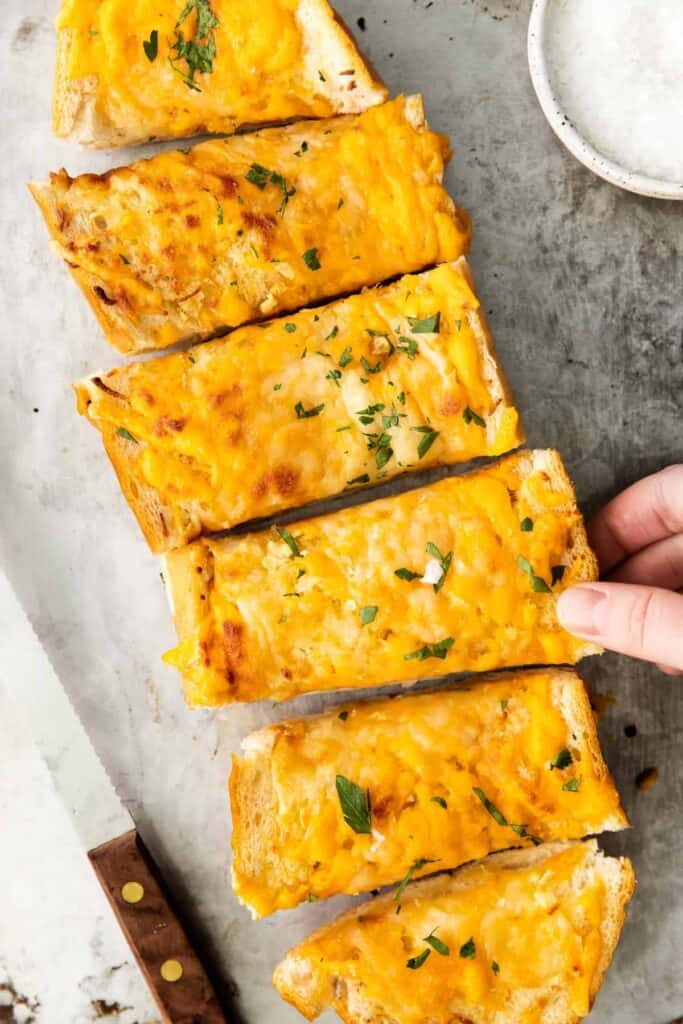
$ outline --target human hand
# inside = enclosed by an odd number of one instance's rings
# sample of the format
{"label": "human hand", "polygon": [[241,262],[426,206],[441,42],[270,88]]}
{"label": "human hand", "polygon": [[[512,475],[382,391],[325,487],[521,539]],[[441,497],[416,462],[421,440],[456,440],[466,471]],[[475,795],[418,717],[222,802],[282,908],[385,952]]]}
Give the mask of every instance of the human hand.
{"label": "human hand", "polygon": [[671,466],[636,483],[607,504],[588,525],[589,538],[607,582],[582,584],[569,589],[559,597],[557,612],[560,622],[569,632],[591,640],[609,649],[657,663],[661,670],[669,674],[683,674],[683,509],[683,464]]}

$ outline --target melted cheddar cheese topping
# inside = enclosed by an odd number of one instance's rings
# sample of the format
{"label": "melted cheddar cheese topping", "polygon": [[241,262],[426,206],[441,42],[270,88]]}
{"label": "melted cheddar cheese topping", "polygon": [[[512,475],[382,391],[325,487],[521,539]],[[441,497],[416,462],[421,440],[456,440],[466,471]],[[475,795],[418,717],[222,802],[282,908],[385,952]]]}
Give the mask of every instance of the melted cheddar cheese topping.
{"label": "melted cheddar cheese topping", "polygon": [[282,700],[309,691],[366,687],[466,670],[481,671],[516,665],[574,663],[587,646],[561,629],[555,615],[556,595],[567,586],[597,577],[573,491],[557,453],[520,453],[484,470],[334,514],[292,524],[282,537],[274,530],[231,539],[202,540],[167,557],[172,589],[192,610],[181,625],[180,645],[165,658],[184,675],[189,703],[210,705],[267,698]]}
{"label": "melted cheddar cheese topping", "polygon": [[470,225],[467,216],[456,209],[441,184],[448,143],[407,113],[415,102],[401,98],[361,114],[206,142],[185,151],[169,151],[123,169],[70,179],[65,171],[51,177],[48,221],[61,253],[91,301],[112,344],[124,351],[163,348],[182,338],[206,337],[231,327],[374,284],[396,274],[459,258],[469,246]]}
{"label": "melted cheddar cheese topping", "polygon": [[[231,779],[235,892],[260,917],[310,899],[365,892],[411,877],[455,867],[508,847],[533,842],[492,817],[474,791],[478,787],[505,819],[541,841],[574,838],[626,824],[614,786],[601,760],[596,760],[597,740],[584,684],[571,672],[548,674],[540,672],[500,677],[497,681],[475,684],[467,691],[451,691],[355,705],[317,717],[278,724],[246,739],[244,758],[234,757]],[[370,795],[372,835],[356,833],[345,823],[334,780],[341,774]],[[268,836],[249,818],[240,817],[239,808],[250,804],[252,765],[265,773],[272,790]]]}
{"label": "melted cheddar cheese topping", "polygon": [[[347,1016],[347,985],[360,987],[364,1004],[377,1007],[388,1019],[407,1024],[450,1024],[454,1021],[514,1020],[516,1024],[542,1024],[551,994],[562,1003],[561,1020],[580,1020],[590,1011],[592,995],[599,983],[600,962],[606,945],[602,930],[606,907],[606,887],[598,871],[585,869],[594,845],[574,844],[529,867],[497,868],[495,859],[468,870],[462,888],[432,893],[425,883],[409,888],[401,900],[401,914],[384,901],[372,902],[323,929],[292,951],[297,961],[310,965],[322,1003],[340,1011],[344,1019],[361,1019]],[[411,970],[406,964],[426,953],[430,954],[420,967]],[[424,939],[435,935],[443,952],[432,949]]]}
{"label": "melted cheddar cheese topping", "polygon": [[141,511],[141,521],[156,550],[167,550],[201,535],[340,492],[350,485],[371,483],[416,468],[502,453],[522,443],[518,414],[506,399],[504,385],[487,349],[478,303],[462,266],[447,264],[423,275],[406,277],[388,288],[370,291],[318,310],[306,311],[263,327],[251,326],[190,351],[116,370],[78,387],[79,407],[102,432],[116,464],[116,445],[125,446],[126,472],[133,475],[137,488],[150,487],[164,505],[166,536]]}
{"label": "melted cheddar cheese topping", "polygon": [[[330,115],[340,110],[357,110],[354,95],[368,80],[362,60],[327,10],[319,27],[322,45],[347,43],[333,52],[308,52],[316,36],[312,25],[309,36],[302,20],[302,0],[258,0],[257,4],[219,0],[186,6],[184,0],[64,0],[56,27],[68,37],[63,73],[68,82],[95,82],[95,116],[116,129],[125,141],[155,137],[181,137],[201,133],[227,133],[242,125]],[[204,70],[192,76],[190,64],[175,48],[180,34],[185,42],[195,40],[206,59]],[[198,23],[198,7],[204,7],[204,24]]]}

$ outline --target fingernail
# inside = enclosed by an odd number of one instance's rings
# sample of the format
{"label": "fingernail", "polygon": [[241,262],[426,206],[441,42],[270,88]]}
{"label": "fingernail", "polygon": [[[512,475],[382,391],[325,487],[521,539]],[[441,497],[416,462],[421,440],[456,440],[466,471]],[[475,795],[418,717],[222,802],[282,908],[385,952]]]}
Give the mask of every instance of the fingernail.
{"label": "fingernail", "polygon": [[596,588],[585,586],[576,586],[564,592],[559,599],[557,607],[558,618],[563,627],[570,632],[582,635],[593,636],[602,634],[604,630],[607,599],[605,592]]}

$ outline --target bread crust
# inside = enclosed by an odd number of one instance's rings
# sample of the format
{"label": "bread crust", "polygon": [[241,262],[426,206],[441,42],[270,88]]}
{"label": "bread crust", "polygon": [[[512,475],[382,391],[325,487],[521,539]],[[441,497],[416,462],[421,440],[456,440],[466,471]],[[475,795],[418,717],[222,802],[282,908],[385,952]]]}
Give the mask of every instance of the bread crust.
{"label": "bread crust", "polygon": [[[112,400],[118,401],[118,420],[130,413],[133,389],[139,398],[142,385],[134,377],[141,364],[130,364],[75,384],[78,409],[99,431],[126,498],[153,552],[160,554],[188,543],[200,536],[274,514],[281,510],[338,494],[348,486],[348,479],[365,472],[367,459],[337,477],[306,474],[295,455],[281,452],[275,443],[262,447],[252,470],[267,479],[285,467],[298,478],[296,488],[280,493],[270,488],[263,494],[247,491],[238,504],[224,497],[233,485],[229,471],[211,473],[216,482],[212,497],[200,504],[190,492],[171,498],[147,483],[142,464],[145,445],[131,442],[107,419],[99,418],[103,395],[109,417]],[[460,415],[434,413],[430,421],[446,440],[442,454],[421,461],[421,466],[453,464],[481,456],[501,454],[522,444],[524,437],[502,367],[498,361],[489,329],[481,309],[468,309],[469,294],[462,310],[459,302],[442,308],[442,315],[450,320],[466,316],[474,337],[482,379],[492,413],[487,415],[485,432],[475,431],[474,446]],[[312,322],[310,311],[303,311],[295,338],[284,350],[292,355],[278,372],[289,379],[292,366],[301,378],[295,397],[309,408],[318,402],[318,378],[299,374],[302,329],[308,351],[329,347],[329,322],[344,323],[343,344],[351,340],[358,359],[358,343],[370,354],[372,341],[360,325],[363,314],[370,315],[385,302],[391,310],[407,289],[433,294],[432,280],[442,302],[447,291],[444,274],[449,273],[448,284],[465,282],[476,296],[465,257],[455,263],[409,278],[318,309]],[[195,361],[206,379],[209,359],[219,361],[230,351],[244,351],[244,359],[262,364],[264,352],[285,335],[285,321],[279,319],[266,330],[245,328],[200,350]],[[450,396],[449,376],[456,368],[449,351],[459,337],[453,326],[439,343],[445,365],[441,371],[424,361],[432,385],[415,386],[414,397],[418,403],[429,403],[434,388]],[[165,391],[171,367],[185,366],[186,355],[178,354],[144,367],[158,367],[157,377],[145,378],[144,392],[157,410],[159,395]],[[247,405],[241,416],[242,433],[253,447],[262,418],[261,408]],[[195,416],[198,391],[194,389],[190,402],[179,388],[169,416],[178,419]],[[398,352],[381,372],[394,384],[407,367],[417,365]],[[348,447],[350,437],[367,430],[353,421],[351,433],[325,435],[331,451]],[[233,375],[221,377],[220,388],[242,387],[243,375],[235,363]],[[395,458],[384,472],[393,478],[412,469],[410,465],[399,467]],[[284,414],[272,415],[268,429],[277,434]],[[202,393],[205,401],[214,401],[208,383]],[[310,426],[304,421],[297,428],[305,439]],[[234,453],[244,453],[246,444],[236,441]],[[343,343],[333,341],[336,362]],[[225,437],[215,438],[216,453]],[[310,443],[302,440],[301,449],[310,450]],[[218,429],[221,413],[217,409],[215,424]],[[514,432],[507,424],[515,416]],[[378,481],[367,476],[369,487]]]}
{"label": "bread crust", "polygon": [[[586,753],[591,764],[590,777],[600,785],[599,799],[608,800],[611,812],[600,818],[590,801],[565,820],[560,811],[557,826],[554,819],[555,809],[549,802],[539,821],[524,818],[527,829],[547,840],[575,838],[630,827],[599,746],[594,717],[584,684],[574,671],[558,669],[488,675],[477,679],[463,695],[444,691],[343,705],[347,720],[339,725],[339,709],[269,726],[245,737],[242,756],[233,755],[230,791],[232,810],[233,888],[255,917],[293,907],[312,894],[316,900],[343,893],[353,895],[402,880],[406,870],[405,858],[394,864],[391,876],[379,853],[366,860],[362,848],[350,844],[346,857],[356,867],[350,884],[320,886],[299,844],[302,837],[288,823],[287,812],[281,811],[272,756],[278,744],[301,752],[301,778],[295,757],[291,785],[300,794],[299,813],[307,816],[306,841],[323,830],[328,833],[331,819],[322,815],[336,799],[326,777],[309,775],[309,762],[317,763],[322,736],[328,735],[327,753],[334,763],[338,757],[337,744],[346,733],[345,765],[371,764],[392,758],[389,736],[410,708],[416,736],[438,713],[444,738],[442,748],[434,754],[433,763],[424,757],[416,777],[421,788],[429,786],[429,768],[442,761],[446,770],[450,751],[448,720],[457,732],[458,707],[472,719],[481,700],[498,708],[498,698],[484,692],[491,682],[499,694],[513,692],[516,683],[532,685],[539,678],[550,680],[549,703],[561,713],[566,725],[566,742],[575,757],[578,774],[587,775]],[[446,831],[427,852],[435,863],[414,876],[456,867],[483,854],[476,839],[462,846],[463,855],[456,861],[450,853]],[[362,756],[355,733],[350,738],[348,721],[353,722],[358,712],[376,713],[381,721],[374,750]],[[400,847],[397,810],[380,829],[386,843]],[[486,854],[516,841],[493,829]],[[390,803],[398,791],[387,790],[385,781],[378,793],[381,803]],[[482,744],[480,763],[485,772],[494,753]],[[424,830],[433,831],[429,803],[422,813]],[[449,797],[448,814],[462,814],[462,801],[456,806]],[[421,829],[412,809],[411,830]],[[471,774],[470,783],[483,784],[478,774]],[[547,763],[539,759],[537,770],[547,770]],[[363,734],[369,729],[368,718],[364,718]],[[282,763],[277,776],[283,777]]]}
{"label": "bread crust", "polygon": [[[293,116],[261,121],[238,109],[225,116],[222,123],[208,126],[199,115],[192,131],[173,132],[170,110],[168,131],[151,133],[143,118],[128,117],[109,102],[106,88],[96,73],[72,80],[68,73],[70,51],[74,43],[73,31],[61,27],[57,33],[57,54],[53,101],[53,131],[56,136],[92,149],[113,148],[147,143],[162,139],[185,138],[218,132],[230,133],[242,129],[253,129],[270,125],[291,123],[299,118]],[[297,21],[302,33],[302,66],[298,69],[302,89],[308,90],[315,82],[315,92],[330,109],[320,109],[320,115],[356,113],[387,100],[388,91],[375,69],[362,55],[350,30],[326,0],[300,0],[296,14]],[[340,78],[337,72],[343,68],[354,68],[353,89],[348,77]]]}
{"label": "bread crust", "polygon": [[[601,853],[594,839],[581,844],[567,842],[550,843],[532,850],[515,850],[495,854],[482,861],[448,874],[435,876],[415,882],[408,886],[402,899],[404,903],[414,899],[426,903],[443,893],[463,890],[476,883],[482,869],[522,870],[540,863],[571,847],[582,845],[586,851],[586,868],[603,879],[606,890],[606,905],[601,924],[602,947],[591,984],[590,995],[591,1005],[596,998],[614,954],[625,921],[626,909],[635,889],[635,876],[631,862],[626,859],[608,858]],[[327,1007],[331,1008],[316,975],[316,965],[301,954],[296,946],[276,969],[273,981],[280,995],[310,1021],[315,1020]],[[346,1024],[400,1024],[392,1017],[384,1016],[381,1006],[363,999],[361,987],[351,978],[346,978],[344,988],[347,996],[334,1000],[334,1007]],[[363,906],[364,914],[370,912],[375,917],[396,912],[393,893],[371,901]],[[556,1013],[551,1003],[539,1018],[539,1024],[579,1024],[580,1018],[573,1013]],[[358,916],[357,907],[312,934],[302,946],[343,926]],[[494,1024],[493,1018],[472,1007],[472,1024]],[[512,1010],[507,1020],[496,1014],[495,1024],[517,1024],[517,1018]],[[425,1007],[425,1024],[431,1018]]]}

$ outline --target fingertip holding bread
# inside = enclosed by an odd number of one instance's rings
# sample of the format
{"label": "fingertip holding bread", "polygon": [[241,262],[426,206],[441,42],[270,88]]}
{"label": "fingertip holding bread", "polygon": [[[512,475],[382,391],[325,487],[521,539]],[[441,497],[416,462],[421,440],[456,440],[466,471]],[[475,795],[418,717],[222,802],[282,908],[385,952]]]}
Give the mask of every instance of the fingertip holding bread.
{"label": "fingertip holding bread", "polygon": [[577,1024],[589,1013],[616,948],[636,880],[629,860],[605,857],[593,839],[585,843],[553,843],[533,849],[500,853],[458,871],[411,883],[400,897],[400,915],[392,893],[355,908],[313,934],[290,952],[275,972],[274,983],[281,996],[311,1022],[327,1009],[335,1011],[346,1024],[453,1024],[454,1020],[477,1024]]}

